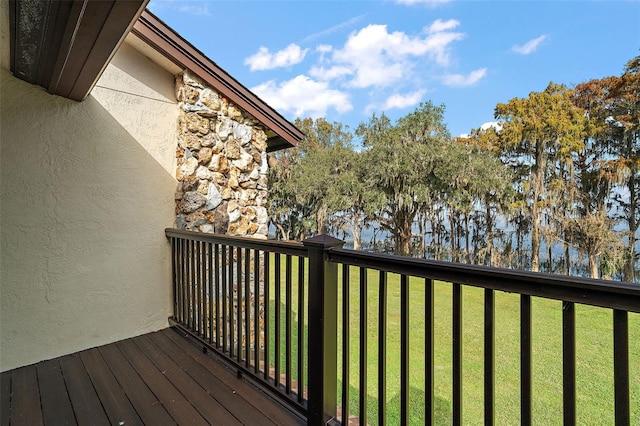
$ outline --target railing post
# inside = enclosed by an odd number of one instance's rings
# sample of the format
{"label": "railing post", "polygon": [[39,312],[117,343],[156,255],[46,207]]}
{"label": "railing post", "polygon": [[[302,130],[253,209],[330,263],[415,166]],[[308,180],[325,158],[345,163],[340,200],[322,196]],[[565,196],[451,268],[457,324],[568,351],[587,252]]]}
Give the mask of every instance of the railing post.
{"label": "railing post", "polygon": [[338,295],[337,286],[337,264],[326,262],[325,257],[325,250],[334,247],[341,247],[345,242],[326,235],[320,235],[303,241],[304,246],[308,249],[309,263],[309,286],[308,353],[309,360],[308,385],[308,424],[314,426],[323,425],[336,417],[337,397],[337,314]]}

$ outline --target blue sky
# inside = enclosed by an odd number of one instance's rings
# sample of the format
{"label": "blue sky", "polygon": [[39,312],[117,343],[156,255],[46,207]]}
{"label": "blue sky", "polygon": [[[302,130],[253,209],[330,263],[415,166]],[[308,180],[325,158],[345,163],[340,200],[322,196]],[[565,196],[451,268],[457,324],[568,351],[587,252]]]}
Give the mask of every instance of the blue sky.
{"label": "blue sky", "polygon": [[376,113],[383,112],[393,119],[406,115],[427,99],[446,106],[445,120],[452,135],[463,134],[492,120],[496,104],[517,97],[526,97],[530,91],[543,91],[550,81],[572,85],[596,78],[620,74],[628,60],[640,54],[640,1],[461,1],[455,0],[315,1],[217,1],[151,0],[149,9],[219,65],[291,121],[296,117],[324,117],[330,121],[339,121],[353,129]]}

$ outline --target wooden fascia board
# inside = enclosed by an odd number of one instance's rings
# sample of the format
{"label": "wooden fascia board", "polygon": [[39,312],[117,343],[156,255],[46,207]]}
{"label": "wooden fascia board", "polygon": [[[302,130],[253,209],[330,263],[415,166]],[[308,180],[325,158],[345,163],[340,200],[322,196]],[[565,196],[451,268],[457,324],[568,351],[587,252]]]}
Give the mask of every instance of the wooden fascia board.
{"label": "wooden fascia board", "polygon": [[90,92],[106,67],[144,9],[149,0],[40,0],[29,2],[10,0],[11,68],[17,78],[43,87],[53,94],[79,101],[83,100]]}
{"label": "wooden fascia board", "polygon": [[74,2],[70,17],[66,26],[62,43],[49,81],[45,83],[49,92],[72,99],[80,101],[86,98],[123,41],[144,9],[149,0],[115,0],[111,2],[83,0]]}
{"label": "wooden fascia board", "polygon": [[[174,63],[184,69],[188,69],[219,92],[255,118],[275,133],[292,147],[296,145],[305,136],[302,132],[248,89],[219,67],[196,48],[147,10],[145,10],[133,27],[133,33],[164,55]],[[285,144],[280,145],[276,149],[286,148]]]}

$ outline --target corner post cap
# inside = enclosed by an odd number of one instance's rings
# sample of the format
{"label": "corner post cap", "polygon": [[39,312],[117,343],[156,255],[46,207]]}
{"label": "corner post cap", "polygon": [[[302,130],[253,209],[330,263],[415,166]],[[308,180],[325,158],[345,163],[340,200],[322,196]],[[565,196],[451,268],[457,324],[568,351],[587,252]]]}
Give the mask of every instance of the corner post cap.
{"label": "corner post cap", "polygon": [[345,242],[341,240],[328,235],[323,234],[321,235],[317,235],[313,237],[303,240],[302,243],[305,247],[316,248],[323,248],[325,249],[333,247],[341,247]]}

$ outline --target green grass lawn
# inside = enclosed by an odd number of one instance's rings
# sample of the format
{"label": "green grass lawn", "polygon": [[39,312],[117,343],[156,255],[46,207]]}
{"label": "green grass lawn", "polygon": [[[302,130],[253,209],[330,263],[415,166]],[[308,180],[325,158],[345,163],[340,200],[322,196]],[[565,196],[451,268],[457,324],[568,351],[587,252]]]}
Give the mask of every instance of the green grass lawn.
{"label": "green grass lawn", "polygon": [[[577,423],[583,425],[613,424],[614,415],[613,392],[612,311],[605,309],[576,305],[577,397]],[[533,423],[540,425],[562,424],[562,302],[535,298],[532,302],[533,394]],[[519,295],[496,292],[495,381],[495,424],[505,425],[520,424],[520,398]],[[463,287],[463,424],[483,424],[483,289]],[[435,282],[435,322],[434,327],[435,349],[435,424],[450,424],[452,413],[452,327],[451,323],[452,301],[450,283]],[[410,424],[424,424],[424,303],[425,289],[424,280],[411,278],[410,283]],[[388,294],[386,398],[388,424],[398,424],[400,407],[400,294],[399,275],[388,274]],[[377,424],[378,396],[378,271],[368,270],[368,313],[367,412],[369,424]],[[359,267],[350,269],[350,375],[350,414],[358,416],[359,357]],[[631,417],[640,424],[640,315],[629,314]],[[297,350],[297,303],[293,303],[293,352]],[[293,259],[292,266],[293,285],[292,290],[293,300],[297,302],[297,260]],[[341,378],[341,323],[340,319],[338,341],[338,371]],[[282,312],[285,312],[284,255],[282,261]],[[275,303],[274,283],[271,287],[271,328]],[[284,341],[281,341],[281,365],[284,366]],[[276,345],[271,331],[271,353]],[[285,329],[283,315],[281,322],[282,336]],[[293,364],[295,373],[297,363],[294,357]],[[341,319],[341,301],[338,313]],[[271,274],[273,280],[273,256]],[[339,279],[339,293],[342,284]]]}

